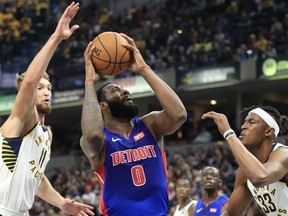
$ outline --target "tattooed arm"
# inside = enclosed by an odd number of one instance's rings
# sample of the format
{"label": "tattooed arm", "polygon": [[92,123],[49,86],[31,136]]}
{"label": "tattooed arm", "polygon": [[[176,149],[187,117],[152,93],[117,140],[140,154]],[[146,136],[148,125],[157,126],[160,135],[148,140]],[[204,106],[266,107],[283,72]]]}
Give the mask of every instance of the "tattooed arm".
{"label": "tattooed arm", "polygon": [[85,60],[85,69],[86,73],[85,84],[85,95],[83,105],[81,122],[82,136],[80,142],[81,147],[83,151],[89,160],[92,166],[93,170],[97,170],[104,162],[104,155],[105,147],[104,149],[105,140],[105,136],[103,132],[104,125],[102,117],[101,110],[99,106],[98,99],[96,94],[95,83],[100,79],[100,75],[96,73],[92,64],[91,59],[93,49],[95,48],[90,41],[88,45],[84,54]]}

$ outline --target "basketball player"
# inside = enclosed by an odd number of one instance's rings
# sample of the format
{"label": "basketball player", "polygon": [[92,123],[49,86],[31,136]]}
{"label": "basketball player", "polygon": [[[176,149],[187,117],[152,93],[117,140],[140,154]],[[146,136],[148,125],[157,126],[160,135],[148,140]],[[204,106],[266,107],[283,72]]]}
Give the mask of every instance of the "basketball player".
{"label": "basketball player", "polygon": [[5,216],[12,216],[28,215],[28,211],[32,206],[35,194],[46,201],[70,215],[85,215],[89,214],[93,215],[92,207],[74,201],[63,197],[57,192],[53,188],[44,173],[46,165],[50,158],[50,145],[52,141],[52,132],[44,125],[45,115],[51,111],[50,99],[51,101],[51,85],[45,72],[49,62],[55,50],[62,40],[69,38],[72,34],[79,26],[75,25],[69,27],[70,22],[74,17],[79,9],[79,4],[73,2],[67,7],[60,20],[55,31],[50,37],[44,46],[35,57],[24,74],[17,76],[17,84],[18,93],[16,97],[15,103],[10,115],[6,121],[2,126],[0,132],[0,215]]}
{"label": "basketball player", "polygon": [[251,107],[245,110],[249,112],[242,126],[240,134],[238,138],[230,127],[227,117],[223,114],[213,112],[209,112],[203,115],[202,119],[213,118],[220,132],[227,141],[239,165],[239,169],[236,176],[234,191],[232,193],[226,209],[225,216],[231,215],[236,216],[244,214],[253,197],[267,215],[272,216],[280,216],[288,215],[288,148],[282,144],[275,142],[279,132],[287,132],[288,128],[288,118],[285,116],[281,116],[278,110],[270,106],[263,106],[261,107]]}
{"label": "basketball player", "polygon": [[224,207],[229,199],[226,195],[222,194],[221,194],[219,190],[221,185],[222,185],[221,174],[218,168],[210,166],[208,166],[202,170],[201,177],[201,182],[203,189],[204,192],[202,197],[197,203],[195,210],[194,216],[220,216],[222,211],[222,210],[226,208]]}
{"label": "basketball player", "polygon": [[146,63],[137,47],[132,39],[124,34],[120,34],[129,41],[124,46],[133,52],[133,61],[130,66],[129,70],[141,75],[151,87],[155,93],[163,109],[162,111],[155,111],[136,119],[139,110],[138,106],[134,104],[129,91],[116,84],[109,83],[103,86],[96,92],[94,85],[100,79],[100,75],[96,73],[92,65],[91,58],[92,52],[95,46],[89,43],[85,52],[86,69],[85,94],[83,105],[81,125],[83,134],[80,142],[82,149],[90,161],[93,169],[103,187],[101,205],[100,207],[102,214],[111,216],[115,215],[136,216],[145,216],[149,215],[158,216],[163,216],[168,214],[168,200],[166,166],[166,159],[164,151],[164,136],[173,133],[185,122],[187,114],[184,106],[174,91],[162,80],[158,77]]}
{"label": "basketball player", "polygon": [[177,205],[173,216],[193,216],[194,214],[195,207],[197,203],[197,201],[192,199],[190,195],[191,195],[192,191],[192,187],[191,182],[188,178],[179,178],[176,183],[176,194],[177,200],[179,204]]}

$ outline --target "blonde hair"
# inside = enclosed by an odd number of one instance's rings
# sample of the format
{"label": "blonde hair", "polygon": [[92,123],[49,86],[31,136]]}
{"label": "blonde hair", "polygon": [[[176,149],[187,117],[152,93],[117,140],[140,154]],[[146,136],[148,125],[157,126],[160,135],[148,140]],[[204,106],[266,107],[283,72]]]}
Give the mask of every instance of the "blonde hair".
{"label": "blonde hair", "polygon": [[[18,72],[16,75],[16,88],[18,92],[20,88],[25,76],[27,73],[27,71],[24,72],[20,74]],[[48,80],[49,82],[50,80],[50,78],[48,73],[46,72],[44,72],[43,77],[44,78]]]}

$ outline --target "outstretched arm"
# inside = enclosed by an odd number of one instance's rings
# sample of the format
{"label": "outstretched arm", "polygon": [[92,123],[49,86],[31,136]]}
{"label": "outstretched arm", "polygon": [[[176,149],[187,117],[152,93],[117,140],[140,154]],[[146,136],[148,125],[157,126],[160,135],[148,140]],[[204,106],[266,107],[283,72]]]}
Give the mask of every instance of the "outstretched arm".
{"label": "outstretched arm", "polygon": [[66,213],[70,215],[75,215],[80,216],[80,215],[84,216],[89,215],[93,215],[95,214],[91,211],[94,207],[87,205],[83,204],[67,198],[62,197],[52,186],[46,176],[45,175],[42,179],[41,183],[36,194],[37,195],[42,199],[51,204],[57,207]]}
{"label": "outstretched arm", "polygon": [[146,123],[151,126],[153,130],[158,134],[163,135],[167,135],[172,133],[176,131],[185,121],[187,117],[187,113],[185,108],[182,102],[175,92],[162,80],[157,76],[151,68],[147,65],[142,56],[140,52],[137,48],[133,39],[124,34],[120,34],[128,40],[128,44],[124,45],[126,48],[130,49],[133,54],[134,60],[131,65],[129,69],[141,75],[147,82],[153,90],[157,97],[161,105],[163,110],[160,112],[154,112],[153,117],[151,118],[147,118]]}
{"label": "outstretched arm", "polygon": [[69,24],[76,14],[79,8],[79,4],[72,2],[66,9],[58,23],[55,31],[50,37],[46,43],[34,58],[30,64],[27,70],[27,74],[26,74],[16,98],[15,104],[13,108],[10,116],[8,122],[3,129],[3,135],[5,132],[5,136],[15,137],[19,136],[20,132],[24,126],[26,122],[30,121],[34,121],[36,125],[37,118],[35,105],[35,101],[38,84],[43,75],[46,70],[49,63],[57,47],[61,42],[62,40],[66,39],[71,36],[74,31],[80,26],[74,24],[70,29]]}
{"label": "outstretched arm", "polygon": [[[248,151],[238,138],[237,136],[231,136],[227,141],[239,166],[243,170],[247,177],[253,184],[256,187],[260,187],[272,183],[281,179],[288,171],[288,159],[287,155],[288,153],[288,149],[280,148],[276,150],[271,153],[267,162],[263,163],[256,158],[253,154]],[[213,112],[209,112],[204,114],[202,118],[212,118],[216,124],[221,134],[223,134],[230,129],[230,126],[226,116],[224,114]],[[254,171],[257,170],[257,172]]]}

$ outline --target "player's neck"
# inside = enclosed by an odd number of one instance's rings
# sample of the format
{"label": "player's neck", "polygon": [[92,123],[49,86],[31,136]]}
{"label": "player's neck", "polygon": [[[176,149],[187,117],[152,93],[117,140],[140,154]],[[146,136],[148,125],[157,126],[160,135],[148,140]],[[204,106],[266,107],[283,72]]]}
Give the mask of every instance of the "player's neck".
{"label": "player's neck", "polygon": [[209,193],[205,192],[202,199],[203,203],[207,206],[212,202],[216,200],[220,195],[219,196],[218,191],[214,191],[213,193]]}
{"label": "player's neck", "polygon": [[265,143],[255,147],[247,146],[247,148],[260,162],[265,163],[267,160],[270,153],[271,153],[272,143],[271,144],[269,143]]}
{"label": "player's neck", "polygon": [[45,115],[40,113],[38,113],[38,117],[41,124],[43,127],[45,124]]}
{"label": "player's neck", "polygon": [[125,121],[117,119],[116,119],[112,121],[105,122],[105,128],[106,128],[111,131],[115,133],[119,133],[128,138],[132,130],[134,125],[133,125],[132,121]]}
{"label": "player's neck", "polygon": [[179,209],[182,209],[183,208],[193,200],[189,197],[187,199],[183,200],[182,199],[179,203]]}

